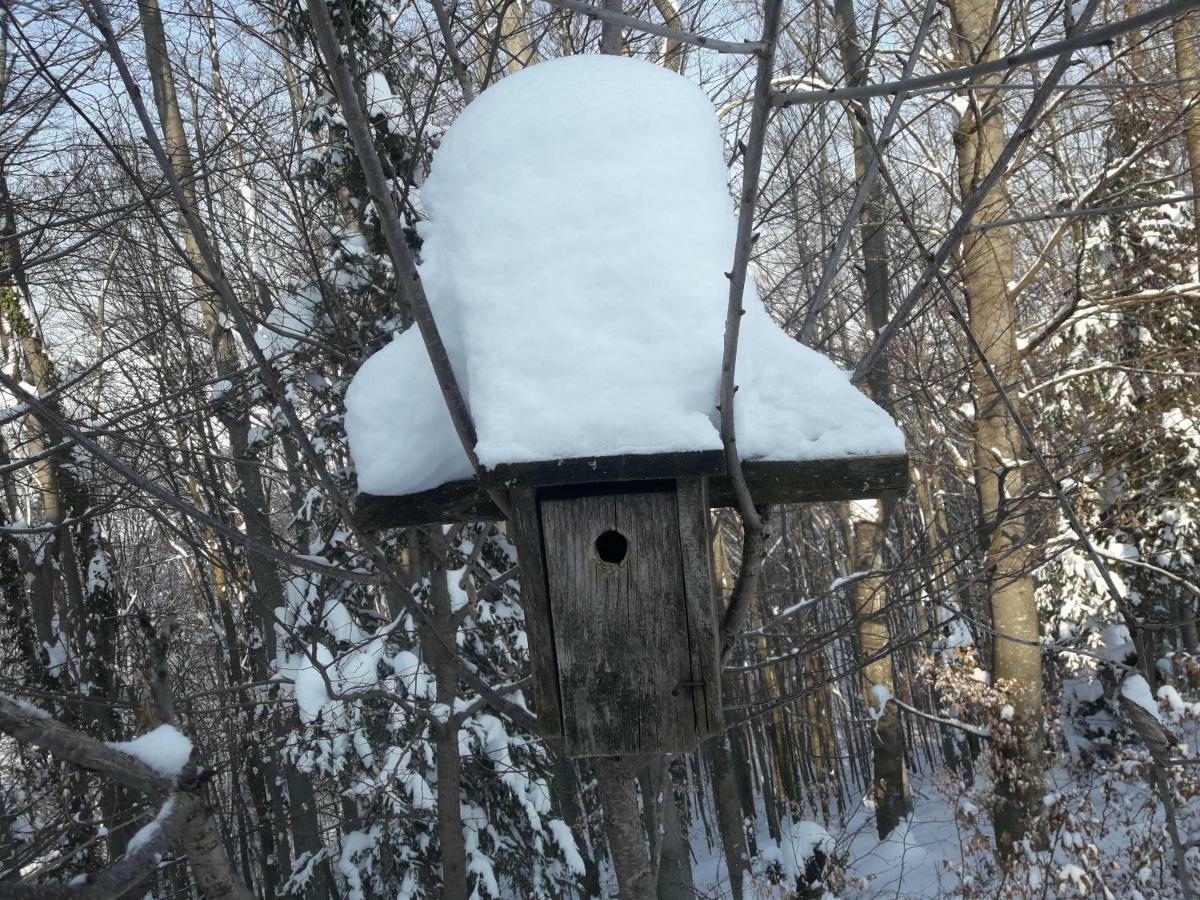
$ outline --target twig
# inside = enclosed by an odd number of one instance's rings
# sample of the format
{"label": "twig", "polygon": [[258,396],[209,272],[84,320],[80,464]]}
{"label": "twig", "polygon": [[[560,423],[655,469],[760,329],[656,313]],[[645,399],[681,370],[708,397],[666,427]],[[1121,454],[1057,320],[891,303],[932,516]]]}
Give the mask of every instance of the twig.
{"label": "twig", "polygon": [[[940,277],[940,271],[964,238],[975,216],[999,181],[1003,178],[1014,156],[1032,132],[1034,124],[1071,62],[1073,45],[1060,50],[1056,62],[1031,100],[1016,129],[1005,144],[992,167],[964,203],[959,217],[927,264],[914,286],[899,306],[890,322],[880,333],[853,373],[852,384],[862,382],[895,334],[904,326],[913,307],[932,281]],[[1077,20],[1080,28],[1086,28],[1098,5],[1098,0],[1090,0]],[[875,145],[874,154],[879,158],[880,148]],[[1200,4],[1200,0],[1184,0],[1192,4]]]}
{"label": "twig", "polygon": [[[1102,27],[1077,32],[1062,40],[1037,48],[1015,53],[993,61],[941,71],[927,75],[867,85],[796,92],[776,92],[771,103],[776,106],[805,105],[838,100],[858,99],[919,92],[926,89],[1010,71],[1015,68],[1070,53],[1075,50],[1109,44],[1118,36],[1176,16],[1200,5],[1200,0],[1175,0],[1166,4]],[[1046,89],[1043,83],[1037,90]],[[1085,21],[1081,14],[1079,22]]]}
{"label": "twig", "polygon": [[[886,707],[887,703],[892,703],[906,712],[935,723],[961,730],[981,738],[992,738],[991,730],[985,727],[972,725],[955,718],[948,718],[925,712],[898,699],[894,695],[890,695],[883,706]],[[882,707],[878,714],[882,717]]]}
{"label": "twig", "polygon": [[[326,3],[322,0],[307,0],[307,7],[317,43],[325,62],[362,170],[366,185],[379,219],[386,245],[395,270],[395,283],[402,302],[408,307],[419,330],[456,432],[476,477],[483,475],[475,449],[477,437],[473,421],[453,370],[448,353],[431,310],[410,249],[407,244],[387,179],[363,111],[363,104],[346,59],[342,52]],[[503,514],[508,517],[508,501],[495,490],[488,494]]]}
{"label": "twig", "polygon": [[725,328],[720,389],[720,434],[724,449],[727,474],[733,485],[743,525],[743,551],[737,580],[721,624],[722,658],[728,657],[735,645],[734,638],[744,622],[757,584],[767,544],[765,511],[755,507],[746,482],[736,444],[734,406],[736,362],[741,320],[745,313],[744,296],[753,239],[753,226],[770,104],[771,82],[782,0],[767,0],[764,16],[762,43],[764,48],[759,56],[750,124],[742,162],[743,171],[734,259],[729,274],[730,287]]}
{"label": "twig", "polygon": [[668,26],[636,18],[617,11],[593,5],[585,0],[546,0],[550,5],[563,9],[596,18],[608,23],[681,42],[689,45],[713,50],[719,53],[752,55],[761,53],[765,48],[763,42],[730,42],[675,29]]}

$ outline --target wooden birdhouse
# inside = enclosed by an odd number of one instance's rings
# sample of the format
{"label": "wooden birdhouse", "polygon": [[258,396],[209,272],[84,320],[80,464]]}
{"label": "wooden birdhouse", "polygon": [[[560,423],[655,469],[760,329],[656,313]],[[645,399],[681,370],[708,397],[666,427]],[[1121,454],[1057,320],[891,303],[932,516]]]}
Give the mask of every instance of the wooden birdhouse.
{"label": "wooden birdhouse", "polygon": [[[717,397],[734,228],[719,128],[710,102],[693,83],[659,66],[623,57],[574,56],[546,62],[506,78],[480,95],[444,135],[421,193],[424,212],[421,278],[475,426],[481,475],[476,477],[452,426],[421,339],[412,328],[364,363],[347,393],[346,426],[359,480],[358,518],[373,528],[502,518],[487,491],[504,492],[513,518],[508,528],[517,550],[539,728],[573,757],[687,751],[722,728],[717,605],[711,559],[710,509],[735,504],[718,432]],[[888,416],[855,388],[833,363],[793,340],[773,322],[750,286],[738,345],[737,442],[751,496],[759,504],[859,499],[903,491],[908,475],[903,437]]]}
{"label": "wooden birdhouse", "polygon": [[[718,634],[720,599],[714,589],[709,510],[736,504],[720,451],[631,456],[616,456],[496,466],[481,485],[472,479],[397,498],[360,494],[357,509],[362,525],[371,528],[502,517],[485,492],[486,487],[507,491],[513,518],[509,532],[516,546],[533,675],[533,700],[542,736],[562,739],[566,756],[605,756],[688,751],[723,729]],[[747,461],[744,468],[756,502],[773,503],[846,500],[897,494],[907,487],[907,458],[902,453],[786,462]]]}

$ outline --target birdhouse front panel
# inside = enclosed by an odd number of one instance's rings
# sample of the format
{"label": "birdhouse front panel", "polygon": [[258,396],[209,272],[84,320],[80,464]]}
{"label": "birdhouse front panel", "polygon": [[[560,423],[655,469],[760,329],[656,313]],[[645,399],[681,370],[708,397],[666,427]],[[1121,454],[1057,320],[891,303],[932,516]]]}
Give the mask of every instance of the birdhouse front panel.
{"label": "birdhouse front panel", "polygon": [[[629,492],[542,498],[538,501],[550,624],[564,751],[568,756],[599,756],[688,751],[720,729],[720,686],[706,510],[698,480],[679,491],[673,482]],[[552,692],[542,687],[539,708],[554,700]]]}

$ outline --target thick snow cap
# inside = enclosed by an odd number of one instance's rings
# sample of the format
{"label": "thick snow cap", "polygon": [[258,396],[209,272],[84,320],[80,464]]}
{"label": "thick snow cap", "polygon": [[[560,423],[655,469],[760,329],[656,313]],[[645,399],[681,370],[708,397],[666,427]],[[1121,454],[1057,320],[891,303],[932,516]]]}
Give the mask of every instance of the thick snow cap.
{"label": "thick snow cap", "polygon": [[[499,81],[468,106],[445,135],[420,196],[426,212],[420,275],[478,431],[477,456],[485,467],[516,462],[720,448],[716,407],[735,220],[716,114],[705,94],[689,80],[654,64],[617,56],[571,56],[543,63]],[[903,437],[889,417],[849,383],[846,373],[778,329],[748,286],[738,362],[736,424],[742,457],[781,460],[904,453]],[[346,426],[362,492],[381,495],[408,494],[472,475],[446,410],[420,337],[412,328],[365,362],[348,390]]]}

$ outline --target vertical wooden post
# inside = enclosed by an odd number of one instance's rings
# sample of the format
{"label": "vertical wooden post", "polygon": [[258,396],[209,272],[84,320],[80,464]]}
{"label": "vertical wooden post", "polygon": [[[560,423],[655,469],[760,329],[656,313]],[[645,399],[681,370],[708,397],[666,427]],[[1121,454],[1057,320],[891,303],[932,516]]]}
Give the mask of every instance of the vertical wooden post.
{"label": "vertical wooden post", "polygon": [[510,492],[514,544],[517,549],[520,566],[521,591],[533,680],[533,695],[540,736],[547,738],[562,737],[563,731],[552,618],[546,574],[541,521],[535,488],[516,488]]}
{"label": "vertical wooden post", "polygon": [[691,673],[691,689],[698,742],[721,733],[723,724],[717,612],[714,602],[714,573],[712,559],[706,479],[701,478],[682,478],[677,481],[676,504],[685,593]]}

